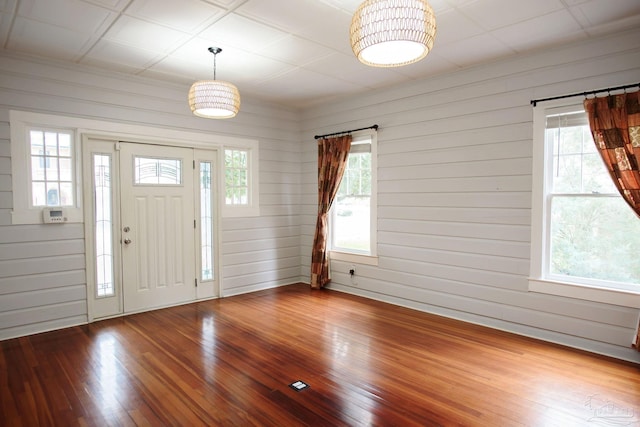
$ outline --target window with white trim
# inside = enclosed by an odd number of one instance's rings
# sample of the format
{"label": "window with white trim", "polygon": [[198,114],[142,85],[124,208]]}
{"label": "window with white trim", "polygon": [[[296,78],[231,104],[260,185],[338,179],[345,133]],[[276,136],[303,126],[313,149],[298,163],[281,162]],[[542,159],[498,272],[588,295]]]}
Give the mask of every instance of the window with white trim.
{"label": "window with white trim", "polygon": [[73,136],[72,131],[49,129],[31,128],[28,132],[30,159],[30,186],[31,194],[30,207],[37,207],[52,206],[61,207],[74,206],[74,193]]}
{"label": "window with white trim", "polygon": [[534,200],[532,224],[532,263],[531,274],[535,289],[552,289],[539,282],[567,284],[614,291],[640,293],[640,263],[637,258],[640,251],[640,220],[619,194],[593,141],[586,114],[581,104],[565,106],[551,107],[536,112],[534,119],[536,137],[533,142],[542,146],[534,148]]}
{"label": "window with white trim", "polygon": [[238,149],[225,149],[225,203],[228,205],[239,205],[244,206],[249,203],[249,156],[248,150]]}
{"label": "window with white trim", "polygon": [[[216,192],[220,196],[221,215],[226,217],[259,216],[259,144],[257,140],[217,136],[209,134],[179,130],[164,129],[160,131],[156,128],[80,118],[13,110],[9,111],[11,142],[11,164],[13,207],[11,214],[12,224],[43,224],[43,206],[33,206],[31,170],[31,150],[29,133],[30,129],[71,133],[71,151],[73,200],[72,205],[63,206],[68,222],[84,222],[82,195],[83,197],[79,135],[92,133],[126,134],[136,138],[146,140],[150,136],[159,140],[171,139],[185,145],[195,144],[201,147],[212,147],[246,151],[248,163],[248,198],[244,204],[225,204],[225,191]],[[217,183],[225,184],[224,165],[215,169]],[[59,178],[58,184],[61,188],[67,186],[68,181]],[[43,182],[53,185],[53,181],[49,178]]]}
{"label": "window with white trim", "polygon": [[224,216],[255,216],[259,215],[258,159],[258,150],[257,145],[250,147],[226,147],[224,150],[224,195],[223,212]]}
{"label": "window with white trim", "polygon": [[43,116],[24,112],[10,111],[11,143],[13,207],[11,214],[13,224],[36,224],[43,223],[43,209],[49,207],[59,207],[63,209],[68,222],[83,222],[80,174],[79,145],[76,140],[78,130],[58,125],[55,119],[47,120]]}
{"label": "window with white trim", "polygon": [[[331,244],[332,258],[341,260],[341,254],[370,257],[376,255],[376,220],[377,216],[376,207],[376,183],[377,179],[376,168],[376,139],[374,133],[362,135],[354,135],[347,161],[347,166],[340,184],[338,192],[331,208],[330,221]],[[350,257],[350,261],[358,261]]]}

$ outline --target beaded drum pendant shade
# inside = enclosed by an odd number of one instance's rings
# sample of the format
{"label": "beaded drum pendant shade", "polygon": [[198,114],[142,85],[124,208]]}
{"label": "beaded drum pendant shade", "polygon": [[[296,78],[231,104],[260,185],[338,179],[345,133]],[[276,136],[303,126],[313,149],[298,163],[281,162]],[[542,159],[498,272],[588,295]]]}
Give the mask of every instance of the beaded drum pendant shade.
{"label": "beaded drum pendant shade", "polygon": [[240,106],[240,95],[236,86],[228,82],[215,79],[216,67],[215,56],[223,50],[219,48],[209,47],[208,51],[214,54],[214,79],[197,81],[191,87],[188,94],[189,105],[194,115],[205,118],[221,119],[234,117],[238,113]]}
{"label": "beaded drum pendant shade", "polygon": [[416,62],[424,58],[432,49],[436,32],[436,22],[433,10],[426,0],[365,0],[357,9],[352,19],[350,30],[350,36],[352,49],[357,58],[364,64],[379,67],[394,67],[406,65]]}

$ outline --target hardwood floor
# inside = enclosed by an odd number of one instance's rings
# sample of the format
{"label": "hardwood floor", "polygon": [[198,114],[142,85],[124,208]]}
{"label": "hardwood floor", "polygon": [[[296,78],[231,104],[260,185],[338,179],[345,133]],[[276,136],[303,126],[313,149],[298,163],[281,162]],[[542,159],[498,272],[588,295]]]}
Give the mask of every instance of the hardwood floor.
{"label": "hardwood floor", "polygon": [[[424,425],[533,426],[640,425],[640,365],[622,362],[542,342],[333,291],[312,291],[305,285],[294,285],[252,294],[170,308],[27,337],[0,342],[0,426],[75,425],[165,425],[356,426],[363,425],[398,426]],[[288,385],[299,379],[311,387],[297,392]]]}

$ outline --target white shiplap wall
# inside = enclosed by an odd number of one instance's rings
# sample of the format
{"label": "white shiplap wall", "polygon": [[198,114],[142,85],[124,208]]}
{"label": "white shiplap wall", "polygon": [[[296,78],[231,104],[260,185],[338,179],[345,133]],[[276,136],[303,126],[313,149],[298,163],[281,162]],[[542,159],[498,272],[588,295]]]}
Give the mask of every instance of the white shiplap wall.
{"label": "white shiplap wall", "polygon": [[117,75],[85,68],[16,56],[2,55],[0,59],[0,339],[28,334],[87,322],[87,312],[83,224],[67,224],[55,227],[39,225],[11,226],[12,195],[9,110],[18,110],[153,127],[175,131],[203,132],[258,140],[260,153],[261,213],[258,218],[224,218],[221,223],[223,296],[297,282],[300,278],[299,235],[300,154],[299,133],[299,113],[285,108],[244,99],[241,111],[233,120],[222,121],[197,118],[190,113],[186,98],[188,87]]}
{"label": "white shiplap wall", "polygon": [[532,112],[528,100],[638,81],[640,73],[640,31],[629,32],[469,69],[299,112],[244,99],[241,113],[231,121],[211,121],[192,117],[184,101],[187,88],[15,56],[0,56],[0,339],[86,322],[86,298],[82,225],[48,226],[11,226],[11,175],[9,110],[14,109],[189,131],[198,131],[256,139],[260,142],[261,216],[254,218],[227,218],[221,223],[223,295],[231,295],[308,279],[317,198],[315,134],[379,123],[379,156],[378,267],[357,265],[358,285],[351,287],[345,263],[333,262],[333,288],[640,362],[640,358],[628,347],[638,311],[623,307],[527,292],[531,224]]}
{"label": "white shiplap wall", "polygon": [[[353,285],[347,272],[351,263],[332,261],[332,288],[543,339],[639,362],[640,354],[629,348],[639,314],[637,309],[570,298],[528,292],[530,249],[532,178],[532,107],[529,100],[638,82],[640,75],[640,29],[611,36],[500,61],[306,110],[303,115],[304,150],[301,219],[301,253],[310,254],[315,223],[317,154],[312,135],[368,126],[375,123],[381,126],[378,135],[378,266],[357,265],[357,285]],[[308,272],[310,257],[303,257],[302,272]]]}

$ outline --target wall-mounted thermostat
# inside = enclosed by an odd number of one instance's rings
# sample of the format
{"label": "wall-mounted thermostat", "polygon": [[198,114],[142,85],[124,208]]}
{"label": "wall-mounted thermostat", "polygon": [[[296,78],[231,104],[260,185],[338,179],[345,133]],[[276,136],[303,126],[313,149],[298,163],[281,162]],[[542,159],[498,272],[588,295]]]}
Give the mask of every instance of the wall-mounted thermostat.
{"label": "wall-mounted thermostat", "polygon": [[45,224],[62,223],[66,222],[68,219],[66,213],[62,208],[57,207],[55,208],[43,208],[43,220]]}

